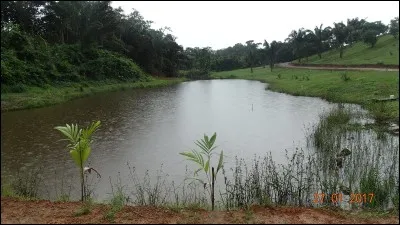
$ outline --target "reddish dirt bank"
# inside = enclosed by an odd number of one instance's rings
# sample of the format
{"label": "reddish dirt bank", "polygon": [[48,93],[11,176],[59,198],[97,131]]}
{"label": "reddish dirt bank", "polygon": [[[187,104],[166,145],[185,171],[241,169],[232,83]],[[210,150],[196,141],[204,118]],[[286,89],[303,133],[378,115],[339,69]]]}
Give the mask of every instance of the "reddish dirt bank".
{"label": "reddish dirt bank", "polygon": [[[297,207],[276,207],[272,208],[258,207],[253,207],[250,211],[246,212],[242,210],[238,211],[216,211],[214,212],[202,210],[183,210],[179,212],[163,208],[149,207],[138,207],[126,206],[120,212],[116,213],[114,223],[160,223],[165,224],[188,223],[293,223],[354,223],[365,224],[369,223],[378,224],[399,224],[399,217],[393,215],[382,218],[370,217],[368,218],[362,217],[358,214],[345,213],[324,209],[316,209]],[[80,216],[74,216],[74,213],[81,207],[81,203],[77,202],[57,203],[42,200],[38,201],[24,201],[1,197],[1,223],[7,224],[14,223],[109,223],[111,222],[104,218],[110,207],[106,205],[94,205],[89,214]]]}
{"label": "reddish dirt bank", "polygon": [[302,68],[307,69],[328,70],[351,70],[362,71],[360,70],[369,71],[399,71],[399,66],[397,65],[388,65],[384,66],[376,65],[345,65],[325,64],[305,64],[285,63],[281,63],[277,65],[280,67],[289,68]]}

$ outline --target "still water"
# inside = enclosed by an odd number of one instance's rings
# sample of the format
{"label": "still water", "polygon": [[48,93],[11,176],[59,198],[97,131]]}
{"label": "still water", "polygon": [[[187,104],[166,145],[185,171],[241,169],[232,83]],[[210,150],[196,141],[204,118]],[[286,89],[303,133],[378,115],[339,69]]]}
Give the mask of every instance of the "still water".
{"label": "still water", "polygon": [[[194,141],[202,138],[204,134],[210,135],[217,132],[217,151],[224,150],[226,157],[225,167],[234,166],[234,156],[251,160],[255,155],[262,155],[271,151],[272,156],[277,163],[283,163],[285,159],[285,148],[290,153],[296,148],[306,148],[306,130],[318,123],[320,114],[336,105],[318,98],[293,96],[265,90],[267,84],[256,81],[236,80],[210,80],[188,82],[163,88],[141,89],[99,94],[50,107],[2,113],[1,118],[1,176],[6,179],[16,175],[19,170],[31,170],[40,166],[44,166],[43,176],[48,194],[54,196],[54,187],[61,177],[67,177],[72,185],[78,187],[78,170],[72,161],[66,148],[67,141],[59,141],[64,137],[53,127],[73,123],[86,126],[90,121],[99,120],[103,123],[101,128],[94,136],[91,155],[89,159],[90,166],[98,170],[102,177],[97,181],[96,192],[97,199],[104,199],[110,191],[109,176],[115,178],[118,173],[123,177],[128,174],[127,161],[139,174],[143,174],[146,170],[153,171],[159,170],[161,166],[164,173],[169,175],[170,179],[180,181],[184,179],[186,166],[194,166],[177,153],[195,148]],[[79,193],[78,189],[71,194],[76,197]]]}

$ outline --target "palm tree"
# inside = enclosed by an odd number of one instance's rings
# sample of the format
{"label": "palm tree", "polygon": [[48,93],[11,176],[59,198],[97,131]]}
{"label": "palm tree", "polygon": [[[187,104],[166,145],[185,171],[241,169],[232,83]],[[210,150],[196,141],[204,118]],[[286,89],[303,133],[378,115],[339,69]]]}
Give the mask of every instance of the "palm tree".
{"label": "palm tree", "polygon": [[346,42],[348,35],[348,30],[346,26],[346,25],[341,22],[339,23],[334,23],[334,27],[332,30],[332,32],[334,36],[334,41],[336,48],[339,48],[340,50],[340,58],[342,58],[344,46],[345,41]]}
{"label": "palm tree", "polygon": [[254,43],[254,41],[252,40],[250,40],[246,42],[248,50],[248,59],[251,69],[251,73],[253,73],[253,68],[256,57],[256,51],[258,46],[262,44],[260,43]]}
{"label": "palm tree", "polygon": [[298,58],[299,63],[301,62],[302,54],[303,48],[304,50],[305,37],[306,33],[303,27],[297,31],[295,30],[294,30],[291,32],[286,40],[287,41],[291,43],[292,43],[293,48],[293,52]]}

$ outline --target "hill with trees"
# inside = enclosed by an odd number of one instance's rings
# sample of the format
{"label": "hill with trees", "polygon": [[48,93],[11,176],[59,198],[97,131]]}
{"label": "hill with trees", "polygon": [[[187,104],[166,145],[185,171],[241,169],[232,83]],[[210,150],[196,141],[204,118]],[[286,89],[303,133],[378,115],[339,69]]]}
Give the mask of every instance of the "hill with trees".
{"label": "hill with trees", "polygon": [[351,46],[346,46],[345,51],[341,59],[339,56],[340,52],[338,49],[333,49],[325,52],[321,54],[321,59],[317,54],[310,57],[306,63],[313,64],[329,64],[352,65],[374,65],[372,64],[381,65],[399,65],[399,40],[394,37],[390,35],[384,35],[377,38],[376,44],[372,47],[368,44],[360,41],[356,43]]}
{"label": "hill with trees", "polygon": [[146,81],[150,79],[149,75],[174,77],[183,76],[195,79],[209,78],[210,71],[225,71],[250,67],[251,72],[256,67],[269,65],[272,71],[275,63],[296,61],[300,63],[390,64],[398,64],[398,17],[394,18],[388,26],[379,21],[371,22],[358,18],[348,19],[346,24],[342,22],[334,23],[332,27],[321,24],[312,29],[301,28],[290,32],[287,39],[283,41],[269,41],[265,40],[261,43],[250,40],[222,49],[214,50],[209,47],[201,48],[185,48],[177,43],[169,27],[156,30],[151,28],[152,21],[145,20],[137,10],[126,16],[121,8],[113,9],[110,1],[1,1],[1,73],[2,93],[19,91],[18,85],[41,86],[54,83],[111,80],[121,82]]}

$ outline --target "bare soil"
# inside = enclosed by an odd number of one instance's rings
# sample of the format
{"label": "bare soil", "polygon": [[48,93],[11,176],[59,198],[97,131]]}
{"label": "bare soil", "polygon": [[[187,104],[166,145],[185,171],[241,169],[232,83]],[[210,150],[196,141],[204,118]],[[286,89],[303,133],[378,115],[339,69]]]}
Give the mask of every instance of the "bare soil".
{"label": "bare soil", "polygon": [[105,217],[111,206],[100,204],[96,204],[92,206],[90,211],[87,215],[75,216],[75,214],[81,207],[83,203],[77,202],[72,202],[60,203],[43,200],[35,201],[25,201],[12,198],[1,197],[1,224],[20,223],[110,223],[137,223],[141,224],[148,223],[174,224],[181,223],[210,223],[214,224],[219,223],[260,223],[264,224],[275,223],[291,223],[295,224],[300,223],[306,224],[313,223],[343,223],[347,224],[351,223],[366,224],[399,224],[399,219],[398,215],[391,214],[383,217],[371,216],[361,216],[361,214],[353,212],[346,212],[329,209],[321,209],[298,207],[266,207],[254,206],[249,210],[225,211],[187,210],[175,210],[159,207],[135,206],[125,206],[122,210],[115,214],[115,219],[111,221],[105,218]]}

